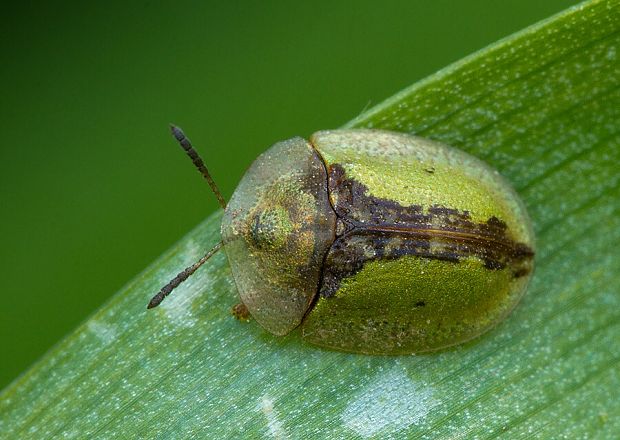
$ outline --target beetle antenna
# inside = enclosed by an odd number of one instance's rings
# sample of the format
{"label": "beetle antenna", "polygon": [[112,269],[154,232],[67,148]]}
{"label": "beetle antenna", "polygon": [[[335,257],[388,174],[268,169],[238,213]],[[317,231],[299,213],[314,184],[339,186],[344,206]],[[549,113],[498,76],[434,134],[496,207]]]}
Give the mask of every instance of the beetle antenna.
{"label": "beetle antenna", "polygon": [[159,291],[150,301],[147,306],[147,310],[158,306],[164,299],[167,296],[190,276],[222,247],[223,243],[220,241],[198,261],[192,265],[186,268],[178,274]]}
{"label": "beetle antenna", "polygon": [[178,127],[170,123],[170,128],[173,135],[183,149],[190,158],[195,166],[207,181],[211,189],[215,195],[220,206],[225,209],[227,204],[210,174],[202,159],[192,145],[189,139],[185,135],[183,131]]}

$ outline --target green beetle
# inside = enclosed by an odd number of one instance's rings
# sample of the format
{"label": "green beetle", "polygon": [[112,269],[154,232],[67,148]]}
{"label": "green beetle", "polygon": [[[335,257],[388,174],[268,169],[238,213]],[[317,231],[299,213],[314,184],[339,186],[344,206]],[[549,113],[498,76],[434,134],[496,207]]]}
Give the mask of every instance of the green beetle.
{"label": "green beetle", "polygon": [[236,315],[248,313],[265,329],[274,335],[286,335],[299,326],[304,340],[331,349],[370,354],[407,354],[436,350],[468,341],[495,326],[515,307],[525,290],[533,270],[534,238],[528,215],[520,199],[499,173],[477,159],[461,151],[433,141],[401,133],[366,129],[319,131],[308,140],[296,138],[277,143],[256,159],[237,187],[229,203],[225,203],[203,163],[181,130],[174,126],[171,131],[209,182],[225,212],[221,226],[222,242],[195,264],[179,274],[150,301],[149,309],[157,304],[223,245],[243,305],[236,307]]}

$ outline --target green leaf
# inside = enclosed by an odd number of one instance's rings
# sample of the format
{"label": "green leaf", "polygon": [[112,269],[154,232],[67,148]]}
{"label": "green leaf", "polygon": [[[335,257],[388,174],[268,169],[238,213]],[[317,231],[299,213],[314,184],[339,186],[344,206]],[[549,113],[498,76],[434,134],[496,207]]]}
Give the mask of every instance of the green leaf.
{"label": "green leaf", "polygon": [[336,438],[499,438],[614,438],[620,431],[620,225],[618,185],[620,176],[620,2],[611,0],[586,2],[465,59],[416,84],[354,120],[349,126],[377,127],[410,132],[455,145],[489,162],[511,181],[525,201],[535,225],[538,243],[537,270],[529,291],[514,313],[493,331],[457,349],[421,356],[377,357],[324,351],[301,343],[298,333],[282,338],[269,336],[255,324],[236,321],[229,313],[237,298],[224,253],[218,254],[175,292],[160,308],[146,312],[148,298],[184,266],[191,264],[219,240],[220,213],[212,215],[2,393],[0,397],[0,434],[10,438]]}

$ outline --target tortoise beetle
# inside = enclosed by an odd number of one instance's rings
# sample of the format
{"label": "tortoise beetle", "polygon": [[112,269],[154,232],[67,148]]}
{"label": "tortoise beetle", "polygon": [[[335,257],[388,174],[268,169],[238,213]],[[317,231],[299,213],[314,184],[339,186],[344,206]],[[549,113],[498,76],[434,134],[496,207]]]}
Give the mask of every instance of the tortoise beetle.
{"label": "tortoise beetle", "polygon": [[506,317],[522,297],[533,271],[534,235],[525,207],[510,185],[496,171],[467,153],[439,143],[407,134],[371,129],[344,129],[315,132],[308,141],[298,137],[279,142],[258,157],[241,180],[227,205],[205,167],[181,129],[172,125],[172,133],[211,186],[225,212],[221,226],[222,241],[195,264],[182,271],[149,302],[149,309],[155,306],[223,246],[242,302],[235,310],[237,317],[251,315],[264,329],[275,335],[285,335],[300,326],[303,340],[330,349],[369,354],[406,354],[437,350],[478,337]]}

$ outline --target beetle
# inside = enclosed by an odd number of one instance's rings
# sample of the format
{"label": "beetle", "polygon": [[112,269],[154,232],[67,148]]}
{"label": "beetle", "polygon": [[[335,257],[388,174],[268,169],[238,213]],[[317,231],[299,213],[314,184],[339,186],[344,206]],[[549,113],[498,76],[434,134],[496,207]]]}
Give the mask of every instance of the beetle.
{"label": "beetle", "polygon": [[153,298],[147,308],[153,308],[221,248],[225,250],[242,304],[235,307],[234,315],[247,318],[248,312],[267,332],[283,336],[300,326],[303,340],[329,349],[368,354],[409,354],[436,350],[459,344],[479,336],[504,319],[520,300],[532,275],[534,256],[534,233],[523,202],[497,171],[463,151],[426,139],[407,134],[373,129],[343,129],[316,132],[307,140],[297,137],[277,143],[256,159],[240,182],[227,205],[199,155],[181,129],[171,125],[172,133],[212,188],[224,212],[221,227],[221,241],[195,264],[182,271]]}

